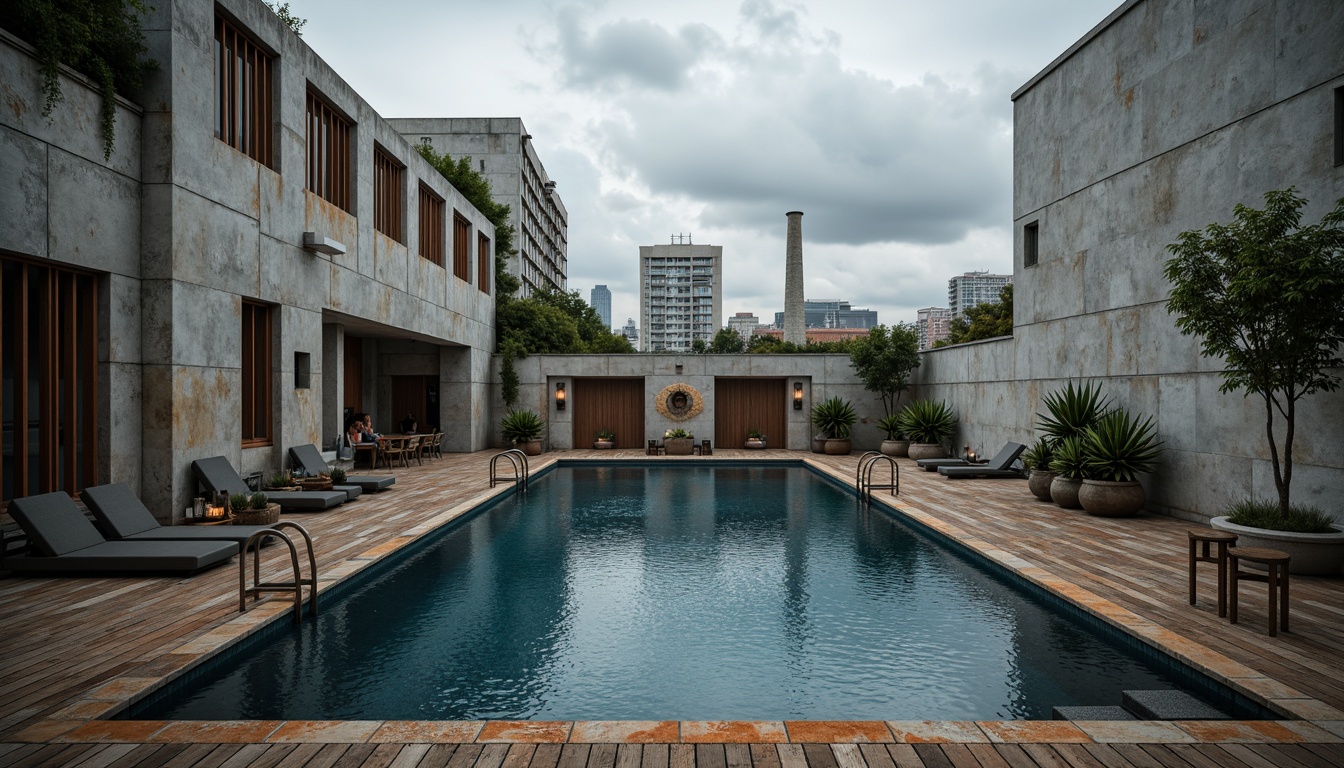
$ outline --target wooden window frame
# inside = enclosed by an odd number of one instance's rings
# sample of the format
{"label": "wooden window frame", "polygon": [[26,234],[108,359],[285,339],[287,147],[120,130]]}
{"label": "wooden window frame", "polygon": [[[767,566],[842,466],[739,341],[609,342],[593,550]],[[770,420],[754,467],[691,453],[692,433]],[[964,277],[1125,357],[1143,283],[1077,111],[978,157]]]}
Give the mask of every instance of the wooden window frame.
{"label": "wooden window frame", "polygon": [[420,181],[419,188],[419,252],[421,257],[441,267],[444,267],[445,220],[446,202],[427,185]]}
{"label": "wooden window frame", "polygon": [[215,137],[269,168],[275,169],[274,156],[273,83],[274,58],[238,27],[216,14],[214,49],[214,89]]}
{"label": "wooden window frame", "polygon": [[453,271],[455,276],[465,282],[470,283],[471,279],[470,268],[470,254],[469,250],[471,226],[470,221],[454,210],[453,254],[454,258],[454,267]]}
{"label": "wooden window frame", "polygon": [[489,294],[491,290],[491,268],[490,239],[483,233],[478,233],[477,286],[481,292]]}
{"label": "wooden window frame", "polygon": [[[273,362],[272,358],[273,306],[245,299],[242,302],[242,381],[241,434],[243,448],[273,445],[272,385],[273,381]],[[259,413],[257,399],[260,395],[261,408]]]}
{"label": "wooden window frame", "polygon": [[374,228],[401,244],[405,243],[404,230],[405,208],[404,167],[389,153],[375,144],[374,149]]}
{"label": "wooden window frame", "polygon": [[352,173],[350,151],[353,123],[338,113],[310,87],[306,97],[306,135],[307,151],[306,189],[348,212],[352,212],[351,179]]}

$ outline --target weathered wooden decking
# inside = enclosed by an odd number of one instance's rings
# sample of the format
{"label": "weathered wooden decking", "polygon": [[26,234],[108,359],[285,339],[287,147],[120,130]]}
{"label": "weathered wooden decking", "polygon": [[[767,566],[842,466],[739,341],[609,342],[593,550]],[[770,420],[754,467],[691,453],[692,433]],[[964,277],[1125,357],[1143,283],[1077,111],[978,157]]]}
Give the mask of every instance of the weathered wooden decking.
{"label": "weathered wooden decking", "polygon": [[[356,723],[133,723],[94,719],[264,622],[286,611],[277,596],[241,617],[236,610],[237,571],[226,566],[189,578],[0,578],[0,765],[445,765],[490,768],[746,768],[891,768],[904,765],[1011,766],[1311,766],[1344,765],[1344,580],[1294,577],[1291,632],[1272,639],[1265,634],[1265,595],[1252,584],[1243,596],[1241,624],[1218,619],[1210,601],[1186,605],[1185,522],[1150,515],[1124,521],[1093,518],[1033,500],[1022,481],[947,480],[902,461],[902,490],[895,504],[910,515],[1253,695],[1298,722],[1245,724],[971,724],[765,724],[747,729],[667,722],[640,738],[607,724],[555,724],[552,728],[470,729],[465,733],[432,724]],[[341,578],[458,514],[487,495],[487,453],[456,455],[398,472],[398,486],[324,514],[291,516],[314,533],[324,582]],[[850,479],[857,457],[825,457],[803,453],[718,450],[715,458],[806,458]],[[575,451],[541,458],[644,458],[642,451]],[[1214,596],[1211,569],[1204,570],[1200,594]],[[629,740],[714,743],[615,744]],[[888,744],[842,743],[877,738]],[[488,744],[492,732],[505,740]]]}

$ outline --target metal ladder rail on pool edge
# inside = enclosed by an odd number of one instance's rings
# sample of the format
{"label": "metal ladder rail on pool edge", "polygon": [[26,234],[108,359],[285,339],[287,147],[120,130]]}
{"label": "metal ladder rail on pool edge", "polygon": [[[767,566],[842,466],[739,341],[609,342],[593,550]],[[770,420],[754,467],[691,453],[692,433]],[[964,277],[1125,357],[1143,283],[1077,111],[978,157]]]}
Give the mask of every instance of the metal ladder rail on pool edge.
{"label": "metal ladder rail on pool edge", "polygon": [[[873,451],[867,451],[862,455],[856,468],[856,475],[855,484],[860,502],[871,502],[873,490],[888,490],[893,497],[899,493],[899,468],[892,457]],[[890,468],[889,483],[875,486],[872,482],[874,469],[878,462],[882,460],[886,461]]]}
{"label": "metal ladder rail on pool edge", "polygon": [[[489,484],[491,488],[495,487],[498,481],[505,480],[512,480],[520,493],[526,493],[530,474],[527,456],[523,451],[513,448],[492,456],[489,467]],[[508,478],[500,475],[498,471],[499,460],[503,458],[508,460],[513,472],[513,478]],[[521,458],[521,465],[518,463]]]}

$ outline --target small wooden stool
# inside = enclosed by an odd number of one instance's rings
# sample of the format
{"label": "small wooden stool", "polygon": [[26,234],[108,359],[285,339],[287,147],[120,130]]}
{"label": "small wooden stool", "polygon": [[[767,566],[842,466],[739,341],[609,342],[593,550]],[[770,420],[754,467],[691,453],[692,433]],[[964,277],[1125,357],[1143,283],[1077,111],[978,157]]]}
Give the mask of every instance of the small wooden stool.
{"label": "small wooden stool", "polygon": [[[1227,550],[1230,567],[1230,622],[1236,624],[1238,617],[1238,583],[1242,580],[1265,582],[1268,586],[1268,634],[1276,637],[1280,624],[1283,631],[1289,631],[1289,578],[1288,569],[1290,557],[1286,552],[1266,548],[1232,547]],[[1240,560],[1264,564],[1266,568],[1266,573],[1240,571]]]}
{"label": "small wooden stool", "polygon": [[[1212,529],[1189,529],[1188,533],[1189,571],[1189,605],[1195,605],[1197,601],[1196,588],[1196,563],[1201,562],[1217,563],[1217,578],[1218,590],[1217,603],[1218,609],[1217,614],[1220,618],[1226,616],[1227,574],[1227,548],[1238,540],[1238,534]],[[1217,555],[1210,555],[1210,544],[1216,544]],[[1197,543],[1202,544],[1201,551],[1197,551]]]}

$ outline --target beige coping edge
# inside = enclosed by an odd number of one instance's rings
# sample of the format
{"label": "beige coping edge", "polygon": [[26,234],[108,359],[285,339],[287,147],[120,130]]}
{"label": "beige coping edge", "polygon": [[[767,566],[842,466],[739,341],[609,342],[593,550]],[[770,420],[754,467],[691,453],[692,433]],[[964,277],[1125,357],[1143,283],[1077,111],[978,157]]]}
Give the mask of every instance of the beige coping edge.
{"label": "beige coping edge", "polygon": [[[293,605],[281,599],[267,599],[144,665],[173,666],[166,675],[137,675],[135,669],[100,684],[53,714],[6,738],[6,742],[117,743],[706,743],[1344,743],[1344,712],[1298,692],[1200,644],[1193,642],[1024,560],[998,549],[913,506],[902,508],[875,496],[874,501],[970,548],[1094,616],[1175,657],[1271,709],[1299,719],[1280,721],[561,721],[123,721],[105,720],[275,621],[289,620]],[[318,595],[509,490],[512,484],[487,489],[318,575]],[[799,463],[852,487],[851,478],[808,457],[763,456],[758,460]],[[554,455],[537,463],[535,473],[549,468],[561,459]],[[1255,689],[1262,680],[1279,695],[1271,699]],[[565,459],[574,462],[609,462],[597,457]]]}

